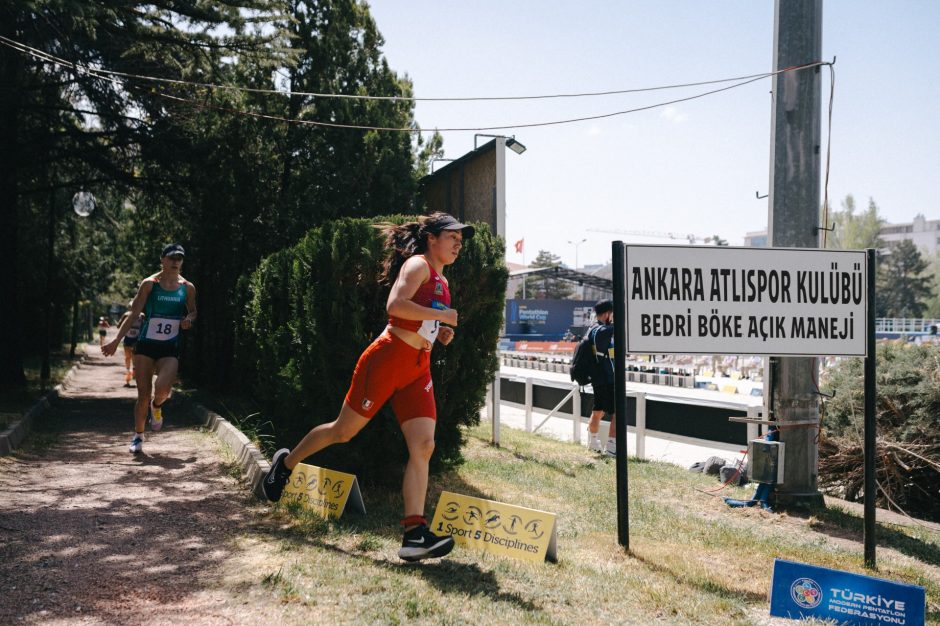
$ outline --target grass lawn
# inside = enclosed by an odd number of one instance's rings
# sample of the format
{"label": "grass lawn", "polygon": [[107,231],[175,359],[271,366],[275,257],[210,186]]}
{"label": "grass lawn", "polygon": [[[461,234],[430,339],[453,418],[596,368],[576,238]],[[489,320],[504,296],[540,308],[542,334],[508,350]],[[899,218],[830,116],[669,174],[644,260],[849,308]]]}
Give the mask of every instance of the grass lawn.
{"label": "grass lawn", "polygon": [[[557,513],[558,564],[533,564],[458,548],[446,559],[408,565],[396,558],[401,536],[396,524],[401,512],[401,494],[365,487],[363,495],[369,515],[348,514],[338,521],[325,521],[279,505],[239,540],[246,555],[222,577],[233,590],[256,599],[275,595],[286,622],[295,614],[299,623],[464,624],[651,624],[787,624],[793,622],[768,618],[768,596],[774,557],[863,573],[862,518],[835,508],[804,515],[770,513],[759,509],[730,509],[718,498],[695,490],[717,488],[717,480],[669,464],[630,461],[630,554],[617,547],[614,460],[596,456],[582,447],[510,429],[501,431],[502,447],[490,447],[486,425],[470,430],[465,465],[432,481],[427,512],[431,517],[441,489]],[[904,527],[879,524],[878,577],[926,586],[928,623],[940,623],[940,533],[921,526]],[[728,489],[720,494],[748,498],[753,489]]]}

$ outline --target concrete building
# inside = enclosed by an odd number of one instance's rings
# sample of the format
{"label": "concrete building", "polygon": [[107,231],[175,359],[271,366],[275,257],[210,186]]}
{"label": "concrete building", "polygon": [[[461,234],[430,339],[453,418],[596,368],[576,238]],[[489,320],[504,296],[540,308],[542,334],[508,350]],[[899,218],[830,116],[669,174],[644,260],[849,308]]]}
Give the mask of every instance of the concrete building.
{"label": "concrete building", "polygon": [[881,238],[889,247],[903,240],[911,240],[920,250],[924,254],[929,257],[934,255],[940,248],[940,220],[927,220],[922,214],[918,214],[911,223],[891,224],[885,224],[879,234]]}
{"label": "concrete building", "polygon": [[[889,248],[903,240],[910,240],[920,249],[921,253],[928,257],[933,256],[940,248],[940,220],[928,220],[922,214],[918,214],[911,223],[885,224],[879,232],[879,236]],[[768,247],[768,231],[764,230],[747,232],[744,238],[744,245],[752,247]]]}
{"label": "concrete building", "polygon": [[744,245],[748,247],[768,247],[768,231],[766,230],[746,232],[744,239]]}

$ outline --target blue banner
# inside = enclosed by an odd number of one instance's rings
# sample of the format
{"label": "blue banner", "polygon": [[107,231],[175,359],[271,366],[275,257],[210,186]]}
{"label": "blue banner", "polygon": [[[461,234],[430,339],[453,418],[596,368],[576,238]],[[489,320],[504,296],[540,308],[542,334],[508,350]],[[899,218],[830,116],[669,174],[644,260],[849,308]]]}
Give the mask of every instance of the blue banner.
{"label": "blue banner", "polygon": [[594,301],[568,300],[529,300],[511,299],[506,301],[505,326],[505,334],[516,339],[525,335],[537,335],[547,340],[560,340],[572,328],[583,330],[592,324]]}
{"label": "blue banner", "polygon": [[794,619],[813,618],[822,620],[833,619],[840,624],[863,625],[882,625],[895,624],[909,626],[922,626],[925,620],[926,595],[923,587],[784,560],[775,559],[770,604],[770,615]]}

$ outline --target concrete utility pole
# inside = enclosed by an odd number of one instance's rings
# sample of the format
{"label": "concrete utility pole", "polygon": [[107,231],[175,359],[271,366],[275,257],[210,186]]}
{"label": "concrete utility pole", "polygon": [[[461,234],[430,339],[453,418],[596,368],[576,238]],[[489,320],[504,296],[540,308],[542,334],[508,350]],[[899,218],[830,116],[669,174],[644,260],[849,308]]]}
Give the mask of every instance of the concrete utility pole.
{"label": "concrete utility pole", "polygon": [[[769,234],[771,245],[777,247],[818,247],[820,192],[820,147],[821,125],[820,67],[783,73],[773,78],[773,123],[771,139],[772,160],[770,177]],[[818,467],[817,425],[819,420],[818,399],[813,381],[817,373],[817,360],[813,357],[789,357],[773,359],[769,374],[774,414],[781,428],[780,440],[785,443],[784,483],[777,486],[777,504],[781,506],[823,505],[823,499],[817,487]],[[822,52],[822,0],[775,0],[774,70],[820,61]]]}

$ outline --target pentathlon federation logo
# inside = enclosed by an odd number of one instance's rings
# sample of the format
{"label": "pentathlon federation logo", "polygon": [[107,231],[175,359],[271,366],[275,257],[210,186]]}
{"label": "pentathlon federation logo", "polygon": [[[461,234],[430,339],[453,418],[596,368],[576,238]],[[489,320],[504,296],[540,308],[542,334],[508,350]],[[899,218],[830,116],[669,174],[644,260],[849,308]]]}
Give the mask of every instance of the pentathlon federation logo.
{"label": "pentathlon federation logo", "polygon": [[795,580],[790,589],[792,599],[801,607],[807,609],[811,609],[816,607],[822,602],[822,591],[820,585],[812,579],[804,577]]}

